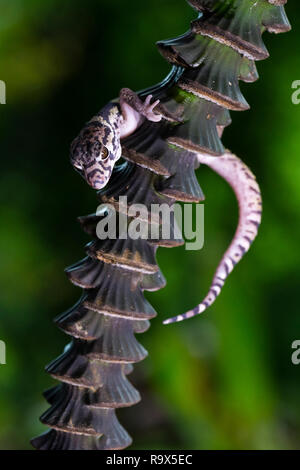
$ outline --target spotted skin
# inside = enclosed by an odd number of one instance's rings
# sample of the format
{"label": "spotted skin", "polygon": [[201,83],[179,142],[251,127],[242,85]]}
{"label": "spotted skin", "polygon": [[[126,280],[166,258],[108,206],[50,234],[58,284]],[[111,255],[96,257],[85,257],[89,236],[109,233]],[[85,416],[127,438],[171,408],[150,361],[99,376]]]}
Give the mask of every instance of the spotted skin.
{"label": "spotted skin", "polygon": [[73,166],[84,178],[91,187],[98,190],[106,186],[111,176],[115,164],[120,158],[122,154],[121,139],[131,135],[142,124],[145,119],[155,122],[159,122],[162,118],[162,116],[154,112],[154,108],[159,104],[159,100],[151,103],[152,95],[148,95],[144,103],[143,103],[134,92],[129,89],[125,88],[120,91],[119,102],[112,102],[107,105],[87,123],[72,143],[70,159]]}
{"label": "spotted skin", "polygon": [[227,278],[233,270],[235,266],[249,250],[251,245],[256,238],[261,221],[262,213],[262,199],[260,189],[255,177],[249,168],[237,157],[228,152],[220,157],[213,157],[198,155],[199,162],[208,166],[226,180],[235,192],[239,205],[239,223],[234,237],[229,247],[225,253],[216,271],[210,288],[208,293],[202,302],[192,310],[162,322],[168,324],[182,321],[203,313],[206,309],[212,305],[221,292]]}

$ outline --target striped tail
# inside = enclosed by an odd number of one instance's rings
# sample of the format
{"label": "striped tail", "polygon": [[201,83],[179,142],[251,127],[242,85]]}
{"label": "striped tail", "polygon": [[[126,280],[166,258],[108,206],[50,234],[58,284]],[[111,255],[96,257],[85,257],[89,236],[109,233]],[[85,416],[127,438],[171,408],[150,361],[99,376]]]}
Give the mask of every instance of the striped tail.
{"label": "striped tail", "polygon": [[208,166],[226,180],[235,192],[239,205],[239,223],[234,237],[229,247],[225,253],[215,273],[209,292],[202,302],[195,308],[185,313],[164,321],[163,324],[168,324],[182,321],[193,317],[204,312],[209,307],[212,305],[220,293],[228,276],[233,270],[235,266],[249,250],[252,243],[256,238],[261,221],[262,213],[262,199],[260,189],[255,177],[249,168],[238,158],[227,151],[222,157],[213,157],[198,155],[199,162]]}

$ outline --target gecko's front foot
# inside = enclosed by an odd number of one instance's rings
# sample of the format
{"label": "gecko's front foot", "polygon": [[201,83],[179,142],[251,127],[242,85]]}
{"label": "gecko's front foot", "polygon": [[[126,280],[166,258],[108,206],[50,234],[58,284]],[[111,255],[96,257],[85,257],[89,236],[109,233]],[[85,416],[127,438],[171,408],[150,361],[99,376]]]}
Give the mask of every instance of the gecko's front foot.
{"label": "gecko's front foot", "polygon": [[148,95],[146,98],[145,102],[143,104],[143,109],[142,113],[148,120],[153,122],[157,122],[161,121],[162,117],[162,115],[154,113],[154,109],[160,102],[160,100],[156,100],[155,102],[151,103],[152,95]]}

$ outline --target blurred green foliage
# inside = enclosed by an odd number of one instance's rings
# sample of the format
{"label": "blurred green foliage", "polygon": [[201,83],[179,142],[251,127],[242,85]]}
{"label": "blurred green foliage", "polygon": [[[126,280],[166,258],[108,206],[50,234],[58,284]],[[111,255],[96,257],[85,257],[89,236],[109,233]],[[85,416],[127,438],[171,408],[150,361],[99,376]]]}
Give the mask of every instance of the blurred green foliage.
{"label": "blurred green foliage", "polygon": [[[299,293],[300,235],[300,200],[299,129],[300,107],[291,103],[291,83],[300,78],[299,36],[300,32],[300,4],[290,1],[286,9],[294,28],[290,34],[264,36],[272,58],[258,65],[261,77],[254,85],[241,85],[252,108],[248,113],[232,113],[233,123],[224,134],[225,144],[249,164],[258,177],[264,195],[264,219],[259,238],[250,253],[231,276],[220,298],[204,316],[175,326],[163,327],[161,321],[198,303],[206,292],[217,264],[233,234],[237,220],[236,201],[229,187],[207,168],[201,168],[198,173],[200,183],[206,195],[205,214],[205,248],[199,252],[189,252],[182,249],[159,249],[158,261],[169,283],[165,290],[147,296],[159,313],[150,330],[138,338],[149,351],[149,357],[137,366],[132,378],[144,397],[139,405],[119,413],[120,420],[134,437],[134,448],[213,449],[282,449],[299,448],[300,428],[300,367],[291,364],[291,343],[300,337]],[[83,246],[88,240],[77,225],[76,216],[91,213],[96,207],[95,194],[70,167],[68,156],[69,144],[82,125],[124,86],[141,89],[160,81],[170,69],[153,45],[156,40],[177,36],[185,31],[194,14],[184,0],[123,1],[119,0],[0,0],[0,79],[7,83],[7,104],[0,106],[1,184],[2,199],[1,210],[0,338],[7,344],[7,365],[0,366],[0,449],[30,449],[29,438],[44,430],[37,418],[47,406],[40,392],[54,383],[43,371],[44,365],[59,354],[68,340],[52,323],[52,318],[72,305],[81,293],[65,279],[63,269],[84,256]]]}

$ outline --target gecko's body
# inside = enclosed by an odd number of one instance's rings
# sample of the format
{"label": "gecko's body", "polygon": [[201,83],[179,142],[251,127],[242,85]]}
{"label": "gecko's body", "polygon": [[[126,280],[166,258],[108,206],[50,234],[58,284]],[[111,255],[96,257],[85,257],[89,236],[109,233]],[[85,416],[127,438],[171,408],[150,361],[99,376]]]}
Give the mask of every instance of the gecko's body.
{"label": "gecko's body", "polygon": [[[154,113],[154,108],[159,104],[158,100],[150,104],[152,95],[148,95],[144,103],[140,100],[136,94],[128,89],[122,89],[119,102],[112,102],[107,105],[94,117],[88,122],[79,135],[73,142],[71,148],[71,161],[73,165],[93,188],[101,189],[108,183],[115,163],[121,156],[122,152],[121,139],[127,137],[136,131],[146,118],[157,123],[163,116]],[[235,235],[228,249],[225,253],[217,269],[208,293],[202,302],[195,308],[186,313],[165,321],[164,324],[181,321],[202,313],[212,304],[220,293],[227,277],[248,250],[256,237],[261,220],[262,206],[261,193],[255,177],[247,166],[233,154],[226,152],[222,157],[213,157],[197,154],[199,162],[208,166],[226,180],[235,192],[239,205],[239,224]]]}

